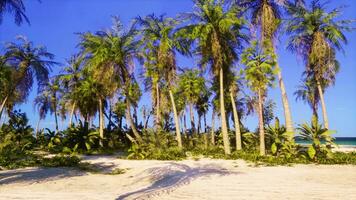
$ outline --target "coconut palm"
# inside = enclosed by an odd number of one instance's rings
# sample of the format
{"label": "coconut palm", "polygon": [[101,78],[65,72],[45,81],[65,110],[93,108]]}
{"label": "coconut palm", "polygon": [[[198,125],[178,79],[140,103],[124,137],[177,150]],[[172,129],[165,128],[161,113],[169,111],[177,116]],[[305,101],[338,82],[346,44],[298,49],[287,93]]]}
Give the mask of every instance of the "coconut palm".
{"label": "coconut palm", "polygon": [[42,120],[47,116],[45,115],[49,112],[54,115],[55,119],[55,127],[57,134],[59,130],[58,127],[58,103],[60,98],[59,95],[61,92],[60,83],[58,78],[56,77],[49,82],[38,95],[35,99],[34,103],[38,110],[40,119],[38,120]]}
{"label": "coconut palm", "polygon": [[65,99],[67,103],[69,103],[71,108],[70,111],[69,123],[68,125],[70,128],[73,124],[72,123],[73,116],[75,112],[77,103],[77,97],[74,96],[72,92],[76,90],[77,87],[79,87],[80,82],[82,79],[82,70],[84,61],[84,57],[80,56],[82,55],[76,54],[78,55],[73,55],[67,62],[67,66],[65,66],[62,73],[58,76],[66,91],[66,92],[63,98]]}
{"label": "coconut palm", "polygon": [[318,117],[318,105],[320,102],[316,82],[310,78],[304,78],[301,83],[298,87],[294,94],[296,96],[296,100],[301,100],[308,104],[312,110],[313,114],[317,119]]}
{"label": "coconut palm", "polygon": [[212,73],[219,82],[219,99],[223,140],[225,153],[230,154],[231,153],[227,127],[226,114],[224,96],[224,73],[227,73],[232,66],[233,62],[237,60],[236,50],[241,48],[242,41],[247,38],[241,31],[244,25],[244,21],[242,17],[240,17],[240,11],[236,6],[226,7],[224,6],[222,1],[208,0],[195,0],[194,12],[182,14],[183,21],[188,20],[189,24],[179,29],[178,33],[183,37],[189,38],[195,42],[194,46],[196,47],[195,51],[201,58],[199,63],[201,67],[205,68],[205,66],[209,65]]}
{"label": "coconut palm", "polygon": [[[278,29],[281,23],[281,9],[284,4],[285,0],[235,0],[235,3],[246,9],[250,11],[251,15],[251,20],[252,24],[259,28],[262,42],[267,41],[269,42],[266,44],[270,44],[274,50],[274,41],[278,32]],[[294,132],[292,117],[289,103],[282,74],[281,69],[276,61],[276,67],[278,70],[278,81],[281,92],[283,106],[285,119],[286,127],[287,132]]]}
{"label": "coconut palm", "polygon": [[244,74],[245,72],[245,78],[250,89],[257,95],[258,103],[259,130],[260,138],[260,155],[265,155],[265,132],[263,112],[263,105],[265,96],[269,87],[271,87],[275,78],[275,71],[276,73],[275,64],[275,58],[272,48],[266,48],[262,49],[261,45],[257,41],[253,41],[251,47],[247,48],[242,55],[241,63],[245,65]]}
{"label": "coconut palm", "polygon": [[152,14],[142,18],[140,17],[136,18],[136,22],[141,26],[139,30],[142,36],[143,44],[142,43],[144,57],[145,61],[144,64],[146,72],[146,76],[149,80],[152,91],[153,102],[155,102],[156,114],[156,126],[159,128],[161,124],[161,93],[160,84],[167,85],[169,96],[171,102],[174,118],[177,139],[179,148],[182,148],[181,138],[178,114],[176,107],[176,104],[173,93],[173,89],[175,85],[176,73],[176,51],[177,51],[184,55],[189,54],[187,43],[184,40],[176,38],[174,34],[175,27],[178,23],[174,19],[163,16],[165,15],[157,16]]}
{"label": "coconut palm", "polygon": [[350,20],[343,20],[339,19],[342,12],[341,8],[332,9],[329,13],[325,7],[326,5],[317,0],[313,0],[310,5],[298,6],[288,5],[288,12],[290,15],[290,20],[288,20],[286,31],[290,34],[288,49],[302,57],[306,64],[306,72],[308,76],[315,78],[321,104],[325,128],[329,129],[329,125],[324,97],[323,87],[329,86],[335,83],[335,77],[339,67],[339,64],[336,59],[335,56],[336,51],[342,50],[342,45],[347,43],[347,39],[343,32],[352,30],[350,24],[354,21]]}
{"label": "coconut palm", "polygon": [[203,77],[199,76],[199,71],[195,70],[188,70],[179,76],[178,89],[180,95],[182,95],[189,106],[190,115],[191,127],[192,133],[196,134],[196,129],[194,117],[194,107],[198,102],[200,97],[202,97],[207,93],[207,89],[205,84],[205,80]]}
{"label": "coconut palm", "polygon": [[[98,96],[99,110],[99,132],[102,139],[103,137],[104,118],[103,111],[103,105],[106,98],[114,95],[118,88],[120,88],[124,90],[126,96],[129,96],[129,86],[131,83],[131,75],[134,65],[134,59],[137,55],[138,51],[138,42],[134,40],[136,33],[132,26],[128,31],[124,30],[122,25],[118,18],[114,16],[114,27],[110,30],[100,31],[95,34],[87,33],[81,35],[81,45],[84,54],[87,54],[88,58],[87,65],[87,69],[93,78],[97,82],[97,86],[101,84]],[[131,127],[136,138],[141,143],[142,139],[133,123],[131,114],[128,113],[129,121]],[[126,98],[127,108],[131,106],[130,98]],[[130,108],[126,110],[130,113]]]}
{"label": "coconut palm", "polygon": [[11,14],[14,15],[15,24],[20,25],[25,21],[29,24],[30,24],[29,20],[25,14],[25,6],[22,0],[0,0],[0,24],[1,24],[3,20],[3,16],[6,12]]}
{"label": "coconut palm", "polygon": [[17,43],[7,43],[5,50],[5,57],[8,64],[14,68],[14,73],[12,86],[9,91],[7,95],[3,97],[2,102],[0,106],[0,112],[1,114],[5,106],[9,99],[13,95],[18,95],[22,101],[27,98],[33,86],[34,78],[36,78],[38,91],[42,91],[43,87],[46,86],[49,80],[48,76],[52,66],[56,65],[57,63],[53,61],[54,55],[48,52],[44,46],[35,46],[23,36],[18,36],[17,38],[19,42]]}

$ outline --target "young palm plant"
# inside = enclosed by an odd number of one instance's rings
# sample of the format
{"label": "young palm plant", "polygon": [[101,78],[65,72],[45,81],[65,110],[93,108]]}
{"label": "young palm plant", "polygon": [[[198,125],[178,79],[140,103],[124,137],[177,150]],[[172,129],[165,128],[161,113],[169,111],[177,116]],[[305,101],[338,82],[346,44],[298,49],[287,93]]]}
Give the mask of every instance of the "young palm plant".
{"label": "young palm plant", "polygon": [[[310,125],[306,123],[302,124],[297,128],[300,132],[300,137],[301,139],[306,141],[310,141],[312,144],[308,149],[307,153],[310,159],[314,159],[324,157],[330,158],[332,155],[331,147],[334,145],[332,136],[331,136],[334,132],[322,127],[318,122],[317,118],[314,116]],[[325,142],[324,144],[322,143]]]}

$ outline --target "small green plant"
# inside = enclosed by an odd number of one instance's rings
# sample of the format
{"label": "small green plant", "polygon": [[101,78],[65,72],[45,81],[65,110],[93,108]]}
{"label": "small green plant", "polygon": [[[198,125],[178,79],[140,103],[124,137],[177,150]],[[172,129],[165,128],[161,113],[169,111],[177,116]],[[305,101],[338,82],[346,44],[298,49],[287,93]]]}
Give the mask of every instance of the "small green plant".
{"label": "small green plant", "polygon": [[300,139],[312,142],[312,145],[309,146],[307,150],[307,154],[310,159],[315,160],[323,158],[328,158],[328,159],[332,158],[332,153],[331,149],[333,145],[335,145],[333,137],[331,135],[335,132],[324,128],[319,123],[316,117],[314,116],[310,125],[306,123],[302,124],[297,128],[300,132]]}
{"label": "small green plant", "polygon": [[290,139],[293,137],[293,133],[286,132],[286,128],[283,125],[281,126],[278,118],[275,118],[275,122],[274,126],[269,125],[266,130],[266,142],[268,147],[269,145],[272,155],[279,156],[284,156],[288,158],[289,158],[296,155],[296,146],[294,142],[294,141]]}

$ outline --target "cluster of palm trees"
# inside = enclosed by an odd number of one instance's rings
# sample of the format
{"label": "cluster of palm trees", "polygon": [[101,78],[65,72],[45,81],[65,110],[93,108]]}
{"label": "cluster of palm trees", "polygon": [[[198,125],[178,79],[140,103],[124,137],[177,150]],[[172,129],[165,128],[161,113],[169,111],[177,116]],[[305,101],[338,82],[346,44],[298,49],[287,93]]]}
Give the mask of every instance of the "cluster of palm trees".
{"label": "cluster of palm trees", "polygon": [[[228,128],[227,114],[233,115],[236,141],[236,150],[242,149],[241,136],[242,101],[241,94],[247,94],[251,91],[250,103],[253,110],[257,110],[259,121],[260,154],[264,155],[265,107],[268,91],[276,79],[281,92],[286,129],[287,133],[294,133],[292,117],[281,69],[279,65],[274,42],[281,33],[285,32],[289,35],[288,49],[305,60],[305,71],[302,78],[302,84],[295,93],[298,99],[306,101],[311,107],[316,117],[319,103],[321,103],[325,129],[329,127],[324,96],[325,90],[335,83],[335,76],[340,67],[334,54],[348,42],[343,32],[352,30],[350,20],[338,20],[341,10],[337,8],[329,12],[325,9],[325,4],[318,0],[312,0],[310,4],[300,0],[293,1],[261,0],[194,0],[195,5],[192,12],[180,14],[176,19],[161,15],[151,15],[135,18],[129,28],[125,29],[118,18],[114,17],[113,28],[93,33],[89,32],[80,34],[80,52],[70,58],[60,74],[49,79],[49,73],[52,66],[57,64],[44,47],[36,47],[32,43],[21,37],[17,43],[9,43],[5,48],[5,52],[0,58],[0,98],[1,102],[0,117],[4,109],[11,111],[14,105],[25,102],[36,78],[38,87],[38,97],[34,100],[42,120],[49,111],[54,114],[58,132],[58,115],[64,117],[69,116],[69,126],[73,126],[73,117],[81,116],[83,121],[91,122],[98,112],[100,138],[104,139],[105,116],[109,121],[108,125],[112,125],[111,113],[119,107],[123,108],[127,126],[132,130],[133,135],[126,134],[132,142],[139,144],[143,141],[140,131],[137,127],[137,109],[141,94],[139,80],[143,80],[145,89],[151,93],[152,112],[155,116],[154,127],[156,131],[170,130],[172,112],[178,147],[182,148],[182,134],[187,132],[185,120],[185,107],[189,108],[192,135],[201,132],[201,118],[205,120],[205,135],[209,130],[205,119],[210,107],[213,111],[212,122],[213,127],[216,113],[221,117],[221,132],[225,153],[230,155],[231,149]],[[177,65],[177,54],[197,59],[197,66],[193,66],[189,69],[183,69]],[[142,75],[134,74],[137,63],[142,66]],[[144,119],[148,121],[147,112],[144,108]],[[198,126],[194,118],[196,110],[198,118]],[[214,132],[210,142],[215,143]],[[211,127],[213,133],[215,128]]]}

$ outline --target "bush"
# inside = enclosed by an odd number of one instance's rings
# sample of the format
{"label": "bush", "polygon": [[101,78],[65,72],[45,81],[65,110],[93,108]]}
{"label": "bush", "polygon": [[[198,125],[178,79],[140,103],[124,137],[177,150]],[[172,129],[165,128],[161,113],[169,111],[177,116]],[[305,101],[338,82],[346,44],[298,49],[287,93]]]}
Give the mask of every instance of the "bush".
{"label": "bush", "polygon": [[[313,116],[311,124],[301,124],[298,128],[299,131],[300,129],[301,134],[300,138],[303,140],[312,142],[312,145],[310,145],[306,152],[306,154],[310,159],[315,160],[328,158],[332,158],[332,154],[331,147],[336,144],[332,141],[335,139],[330,136],[334,133],[334,132],[324,128],[323,129],[321,124],[319,124],[317,118]],[[322,143],[324,140],[325,144]]]}
{"label": "bush", "polygon": [[40,159],[40,161],[39,166],[48,167],[75,167],[79,165],[80,159],[76,156],[60,156],[56,155],[56,156],[49,158],[44,158]]}

